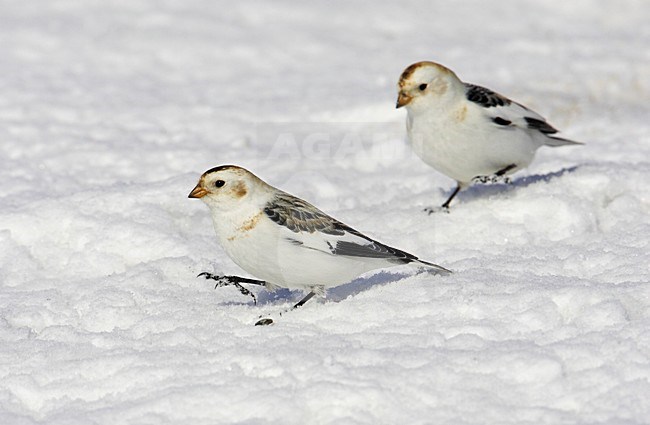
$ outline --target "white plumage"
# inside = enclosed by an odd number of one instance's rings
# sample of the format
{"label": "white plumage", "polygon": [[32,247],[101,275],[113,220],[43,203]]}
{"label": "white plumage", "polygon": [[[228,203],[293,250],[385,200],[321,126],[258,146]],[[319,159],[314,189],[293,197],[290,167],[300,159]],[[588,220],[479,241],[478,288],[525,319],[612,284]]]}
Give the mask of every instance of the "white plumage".
{"label": "white plumage", "polygon": [[441,65],[433,62],[419,62],[406,68],[399,81],[398,107],[406,106],[408,112],[407,127],[409,142],[416,153],[423,161],[442,173],[456,180],[458,188],[442,206],[446,208],[458,191],[470,185],[472,181],[508,175],[528,166],[532,160],[537,149],[543,145],[550,146],[575,145],[580,143],[556,136],[557,130],[547,123],[543,117],[528,108],[486,88],[462,82],[452,71]]}

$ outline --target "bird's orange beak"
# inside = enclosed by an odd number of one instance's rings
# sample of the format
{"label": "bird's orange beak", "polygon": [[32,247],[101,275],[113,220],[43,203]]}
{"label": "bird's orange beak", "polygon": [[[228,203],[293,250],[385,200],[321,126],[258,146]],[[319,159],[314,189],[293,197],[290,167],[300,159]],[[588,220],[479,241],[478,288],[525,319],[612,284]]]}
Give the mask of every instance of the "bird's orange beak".
{"label": "bird's orange beak", "polygon": [[206,195],[207,195],[208,191],[202,187],[201,188],[200,183],[195,186],[195,187],[190,193],[187,198],[201,198]]}
{"label": "bird's orange beak", "polygon": [[408,95],[402,91],[400,91],[398,95],[398,98],[396,104],[396,108],[399,108],[409,104],[412,100],[412,97]]}

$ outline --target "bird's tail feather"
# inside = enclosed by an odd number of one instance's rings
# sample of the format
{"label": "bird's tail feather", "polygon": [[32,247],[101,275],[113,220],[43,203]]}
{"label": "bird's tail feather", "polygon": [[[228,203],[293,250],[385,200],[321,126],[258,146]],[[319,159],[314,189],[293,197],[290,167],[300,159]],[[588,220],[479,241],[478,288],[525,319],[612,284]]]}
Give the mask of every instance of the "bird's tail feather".
{"label": "bird's tail feather", "polygon": [[571,140],[558,137],[547,137],[545,140],[545,144],[546,146],[555,147],[571,145],[583,145],[584,143]]}
{"label": "bird's tail feather", "polygon": [[447,275],[452,273],[452,271],[445,268],[436,264],[422,260],[418,259],[414,262],[425,266],[429,269],[430,273],[431,272],[442,275]]}

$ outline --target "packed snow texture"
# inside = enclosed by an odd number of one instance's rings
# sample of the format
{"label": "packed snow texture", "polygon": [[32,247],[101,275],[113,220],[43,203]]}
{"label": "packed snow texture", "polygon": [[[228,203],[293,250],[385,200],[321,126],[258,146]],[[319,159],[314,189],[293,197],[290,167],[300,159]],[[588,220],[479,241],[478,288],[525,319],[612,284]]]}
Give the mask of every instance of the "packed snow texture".
{"label": "packed snow texture", "polygon": [[[486,424],[650,424],[650,25],[650,1],[535,1],[266,2],[53,0],[0,3],[0,424]],[[254,287],[259,305],[233,288],[218,288],[196,275],[203,271],[247,276],[218,247],[207,206],[187,197],[203,170],[227,163],[245,166],[272,184],[301,197],[368,235],[454,270],[450,277],[428,276],[407,267],[375,272],[331,291],[327,299],[278,317],[273,327],[252,326],[260,315],[277,314],[303,295],[296,291],[266,292]],[[455,183],[422,163],[405,145],[405,112],[394,108],[397,78],[404,67],[418,60],[436,60],[454,69],[463,80],[490,87],[538,111],[569,138],[586,142],[583,147],[541,148],[531,167],[515,175],[512,184],[477,185],[458,195],[450,214],[425,214],[423,208],[442,204]]]}

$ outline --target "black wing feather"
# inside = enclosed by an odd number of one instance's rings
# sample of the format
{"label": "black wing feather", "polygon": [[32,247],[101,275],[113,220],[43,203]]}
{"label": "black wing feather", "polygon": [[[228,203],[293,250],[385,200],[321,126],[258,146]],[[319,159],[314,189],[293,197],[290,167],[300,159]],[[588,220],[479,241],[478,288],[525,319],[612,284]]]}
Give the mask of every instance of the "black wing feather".
{"label": "black wing feather", "polygon": [[471,84],[466,84],[467,91],[466,92],[466,98],[470,101],[478,104],[486,108],[501,106],[506,106],[511,104],[511,100],[487,88]]}
{"label": "black wing feather", "polygon": [[528,126],[528,128],[532,129],[537,130],[544,134],[554,134],[559,131],[553,127],[545,121],[534,118],[528,117],[524,117],[525,120]]}
{"label": "black wing feather", "polygon": [[347,232],[363,239],[369,242],[368,244],[359,244],[347,241],[338,241],[335,248],[334,253],[338,255],[343,255],[356,257],[377,258],[392,260],[399,263],[408,263],[419,259],[413,255],[395,248],[385,245],[366,236],[354,229],[346,225],[339,222],[338,227]]}
{"label": "black wing feather", "polygon": [[353,257],[384,259],[397,263],[409,263],[417,259],[415,256],[385,245],[375,241],[372,243],[366,245],[362,245],[351,242],[343,241],[338,241],[333,251],[334,255],[339,255]]}

